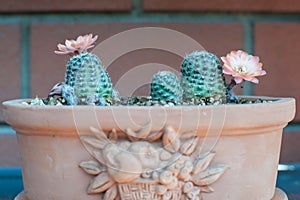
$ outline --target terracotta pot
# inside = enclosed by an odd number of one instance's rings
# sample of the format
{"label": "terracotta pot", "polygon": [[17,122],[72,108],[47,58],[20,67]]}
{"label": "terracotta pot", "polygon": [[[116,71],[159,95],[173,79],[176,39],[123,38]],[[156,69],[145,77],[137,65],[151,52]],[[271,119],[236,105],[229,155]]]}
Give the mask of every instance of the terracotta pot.
{"label": "terracotta pot", "polygon": [[[113,199],[116,195],[122,199],[139,199],[138,195],[145,195],[145,199],[160,199],[164,195],[174,199],[178,198],[193,199],[215,200],[226,199],[234,200],[251,199],[269,200],[274,196],[281,142],[282,130],[293,118],[295,113],[295,100],[290,98],[278,99],[263,97],[273,102],[254,104],[206,106],[152,107],[125,107],[59,106],[33,106],[23,105],[21,100],[8,101],[3,103],[6,120],[16,131],[22,160],[22,167],[24,187],[24,194],[28,200],[43,200],[50,199],[59,200],[76,199],[80,200]],[[139,187],[143,190],[136,192]]]}

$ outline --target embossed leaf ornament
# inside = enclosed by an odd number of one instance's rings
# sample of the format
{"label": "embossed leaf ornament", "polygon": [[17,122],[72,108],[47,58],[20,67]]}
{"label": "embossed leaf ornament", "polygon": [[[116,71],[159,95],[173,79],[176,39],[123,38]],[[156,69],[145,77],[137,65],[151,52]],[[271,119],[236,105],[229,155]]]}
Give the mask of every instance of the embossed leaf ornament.
{"label": "embossed leaf ornament", "polygon": [[[94,135],[81,136],[81,140],[90,150],[95,160],[81,162],[79,166],[88,174],[94,176],[87,188],[87,194],[100,194],[103,200],[109,200],[129,199],[136,200],[140,199],[155,200],[198,200],[202,199],[202,193],[209,193],[214,191],[210,185],[217,181],[228,168],[226,165],[222,165],[210,166],[210,165],[216,154],[215,152],[208,152],[193,158],[191,156],[195,151],[199,143],[199,139],[194,132],[178,134],[171,126],[167,126],[161,131],[155,132],[151,132],[151,125],[147,124],[139,130],[135,131],[129,128],[122,133],[117,133],[115,129],[107,133],[93,127],[89,128]],[[125,134],[129,140],[123,139]],[[122,134],[122,138],[117,137]]]}

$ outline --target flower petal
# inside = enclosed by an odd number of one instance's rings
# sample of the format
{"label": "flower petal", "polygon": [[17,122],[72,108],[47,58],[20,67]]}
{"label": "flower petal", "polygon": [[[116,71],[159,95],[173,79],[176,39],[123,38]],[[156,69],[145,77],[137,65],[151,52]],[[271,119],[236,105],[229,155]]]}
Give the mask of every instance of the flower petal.
{"label": "flower petal", "polygon": [[230,69],[228,65],[224,65],[223,72],[224,73],[229,75],[234,73],[234,72],[231,68]]}
{"label": "flower petal", "polygon": [[98,35],[95,35],[94,38],[92,38],[91,42],[92,44],[96,42],[95,41],[98,39]]}
{"label": "flower petal", "polygon": [[59,44],[58,43],[57,48],[61,51],[66,51],[67,49],[67,47],[65,45]]}
{"label": "flower petal", "polygon": [[256,78],[252,78],[251,80],[246,80],[257,84],[259,83],[259,80]]}
{"label": "flower petal", "polygon": [[237,84],[241,83],[243,80],[243,78],[239,76],[235,76],[237,77],[234,77],[234,79],[236,83]]}
{"label": "flower petal", "polygon": [[76,40],[70,39],[72,40],[65,40],[65,45],[59,44],[57,46],[59,51],[55,51],[56,54],[68,54],[80,53],[85,52],[86,50],[94,47],[93,43],[97,40],[98,36],[97,34],[94,38],[92,34],[87,34],[82,36],[81,35],[76,38]]}
{"label": "flower petal", "polygon": [[221,59],[224,64],[229,66],[230,64],[230,63],[227,59],[226,57],[221,57]]}
{"label": "flower petal", "polygon": [[69,53],[70,52],[60,51],[53,51],[57,54],[60,55],[64,55]]}

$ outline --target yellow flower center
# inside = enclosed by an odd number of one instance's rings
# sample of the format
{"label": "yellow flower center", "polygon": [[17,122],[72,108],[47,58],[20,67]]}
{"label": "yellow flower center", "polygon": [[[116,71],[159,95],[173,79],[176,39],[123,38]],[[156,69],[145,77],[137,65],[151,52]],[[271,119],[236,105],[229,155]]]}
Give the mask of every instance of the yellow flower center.
{"label": "yellow flower center", "polygon": [[239,65],[239,67],[238,65],[235,69],[236,72],[240,74],[245,75],[247,74],[247,68],[244,66]]}

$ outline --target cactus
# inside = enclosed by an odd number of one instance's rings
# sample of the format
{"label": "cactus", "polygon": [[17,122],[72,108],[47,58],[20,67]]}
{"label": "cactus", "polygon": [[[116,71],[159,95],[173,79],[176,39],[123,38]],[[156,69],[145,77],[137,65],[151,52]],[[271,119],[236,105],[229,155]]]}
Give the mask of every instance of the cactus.
{"label": "cactus", "polygon": [[87,104],[103,102],[103,99],[108,102],[112,101],[113,95],[113,89],[111,81],[109,76],[102,65],[102,64],[98,57],[95,55],[86,51],[86,50],[94,46],[93,44],[97,38],[97,35],[93,38],[91,34],[83,36],[79,36],[76,40],[66,40],[66,45],[59,44],[57,48],[61,51],[54,51],[58,54],[69,54],[73,55],[68,62],[66,66],[65,82],[65,86],[63,88],[62,95],[67,101],[69,105],[83,104]]}
{"label": "cactus", "polygon": [[153,76],[151,84],[151,95],[152,99],[179,102],[183,101],[182,100],[182,89],[179,81],[174,73],[167,71],[161,71],[159,72]]}
{"label": "cactus", "polygon": [[212,97],[217,99],[221,99],[221,101],[226,101],[226,92],[227,94],[225,79],[222,71],[222,67],[218,58],[214,54],[204,51],[197,51],[190,54],[185,57],[182,63],[181,72],[181,85],[183,89],[184,94],[183,95],[184,100],[189,100],[193,98],[207,98]]}
{"label": "cactus", "polygon": [[112,86],[110,78],[105,70],[102,65],[100,60],[96,55],[86,52],[72,57],[67,64],[67,68],[65,78],[65,83],[70,86],[74,88],[75,95],[77,96],[80,102],[84,102],[89,96],[94,95],[100,97],[98,98],[111,99],[112,97]]}

